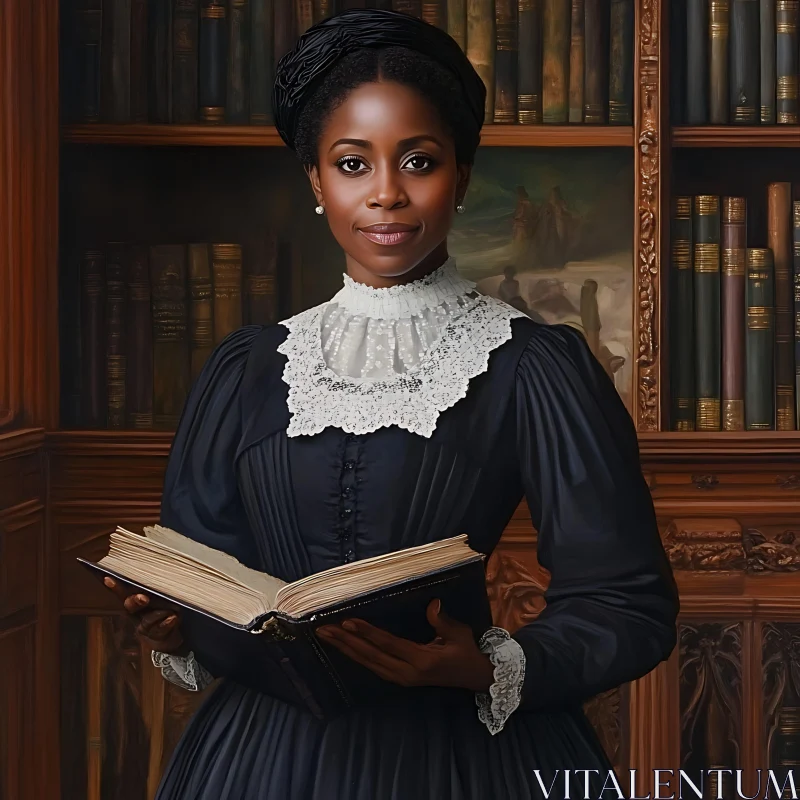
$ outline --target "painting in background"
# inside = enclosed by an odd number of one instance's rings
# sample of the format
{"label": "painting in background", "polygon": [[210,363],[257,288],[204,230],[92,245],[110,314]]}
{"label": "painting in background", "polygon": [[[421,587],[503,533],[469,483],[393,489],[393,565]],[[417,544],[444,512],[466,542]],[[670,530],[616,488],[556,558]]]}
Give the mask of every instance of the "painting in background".
{"label": "painting in background", "polygon": [[612,379],[630,412],[632,405],[633,345],[632,318],[633,266],[633,159],[628,151],[612,149],[535,150],[518,148],[482,148],[478,152],[463,215],[458,216],[450,240],[450,250],[464,276],[477,282],[479,290],[508,302],[538,321],[570,324],[582,328],[591,348]]}

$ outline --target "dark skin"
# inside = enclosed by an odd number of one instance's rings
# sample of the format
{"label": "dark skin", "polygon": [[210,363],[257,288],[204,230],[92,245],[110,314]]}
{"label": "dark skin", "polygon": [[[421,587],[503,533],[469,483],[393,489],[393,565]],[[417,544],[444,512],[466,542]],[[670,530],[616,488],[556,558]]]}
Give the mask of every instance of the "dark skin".
{"label": "dark skin", "polygon": [[[454,142],[435,108],[415,90],[393,82],[367,83],[354,90],[329,118],[319,139],[317,164],[306,169],[317,204],[323,206],[332,233],[346,254],[347,273],[356,281],[379,289],[418,280],[441,266],[448,257],[447,240],[456,206],[462,202],[470,179],[470,167],[456,162]],[[317,629],[318,636],[387,681],[406,686],[444,686],[486,692],[493,681],[493,667],[487,655],[480,652],[470,628],[446,615],[436,599],[427,608],[427,618],[436,635],[430,643],[420,644],[394,636],[358,618]],[[127,612],[138,617],[138,635],[150,649],[176,654],[186,654],[178,617],[174,612],[149,610],[149,599],[144,595],[129,595],[108,577],[105,584],[120,597]]]}

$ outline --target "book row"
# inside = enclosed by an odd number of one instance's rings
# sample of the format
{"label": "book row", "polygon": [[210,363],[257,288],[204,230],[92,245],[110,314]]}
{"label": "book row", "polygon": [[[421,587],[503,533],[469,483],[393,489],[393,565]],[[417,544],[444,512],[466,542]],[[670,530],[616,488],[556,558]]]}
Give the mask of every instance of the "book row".
{"label": "book row", "polygon": [[487,86],[486,121],[505,124],[632,124],[633,82],[634,0],[365,0],[71,0],[71,25],[65,47],[64,103],[70,122],[142,122],[188,124],[196,122],[271,125],[271,88],[277,62],[311,24],[347,7],[378,7],[415,15],[448,31],[466,53]]}
{"label": "book row", "polygon": [[216,344],[243,324],[267,324],[277,321],[276,274],[281,247],[272,241],[257,257],[245,252],[240,244],[206,244],[144,246],[110,242],[105,249],[86,249],[80,257],[78,302],[66,309],[69,332],[65,339],[65,424],[89,428],[174,430],[190,388]]}
{"label": "book row", "polygon": [[672,123],[693,125],[756,124],[798,124],[798,0],[677,0],[671,4],[672,47]]}
{"label": "book row", "polygon": [[800,419],[800,202],[792,202],[792,184],[774,182],[767,187],[768,247],[752,247],[747,240],[747,203],[745,198],[707,195],[674,198],[672,226],[670,322],[671,407],[673,431],[796,430]]}

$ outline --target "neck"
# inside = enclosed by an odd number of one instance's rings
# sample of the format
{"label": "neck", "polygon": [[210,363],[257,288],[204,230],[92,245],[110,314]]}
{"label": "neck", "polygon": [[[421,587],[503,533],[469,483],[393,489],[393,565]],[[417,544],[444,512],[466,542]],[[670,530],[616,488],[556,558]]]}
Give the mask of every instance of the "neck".
{"label": "neck", "polygon": [[357,262],[348,255],[346,257],[346,268],[348,276],[353,280],[357,282],[373,288],[387,288],[412,282],[423,278],[443,265],[448,258],[447,241],[445,240],[424,259],[416,265],[406,271],[396,275],[381,275],[371,271]]}

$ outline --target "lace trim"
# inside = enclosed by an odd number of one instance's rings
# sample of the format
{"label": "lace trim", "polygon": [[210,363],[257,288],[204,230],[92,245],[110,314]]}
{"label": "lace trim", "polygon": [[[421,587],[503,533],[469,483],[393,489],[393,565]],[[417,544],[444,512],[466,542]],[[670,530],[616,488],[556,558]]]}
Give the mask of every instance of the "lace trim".
{"label": "lace trim", "polygon": [[479,720],[484,723],[492,735],[499,733],[509,717],[520,704],[525,673],[525,656],[521,646],[502,628],[494,627],[485,632],[478,643],[482,653],[488,654],[494,667],[494,682],[487,693],[476,693]]}
{"label": "lace trim", "polygon": [[383,379],[355,378],[339,375],[326,365],[321,344],[321,322],[327,303],[305,311],[282,323],[290,333],[277,350],[288,357],[282,377],[289,388],[287,404],[291,415],[287,436],[315,435],[328,427],[337,427],[348,433],[360,435],[394,425],[428,438],[432,435],[440,414],[466,396],[470,380],[487,370],[490,353],[512,337],[511,320],[524,314],[494,298],[479,296],[468,311],[448,324],[437,341],[428,350],[414,369]]}
{"label": "lace trim", "polygon": [[197,662],[192,651],[185,657],[180,657],[157,651],[153,651],[151,657],[153,665],[161,670],[163,678],[181,688],[191,691],[201,691],[213,682],[213,676]]}

